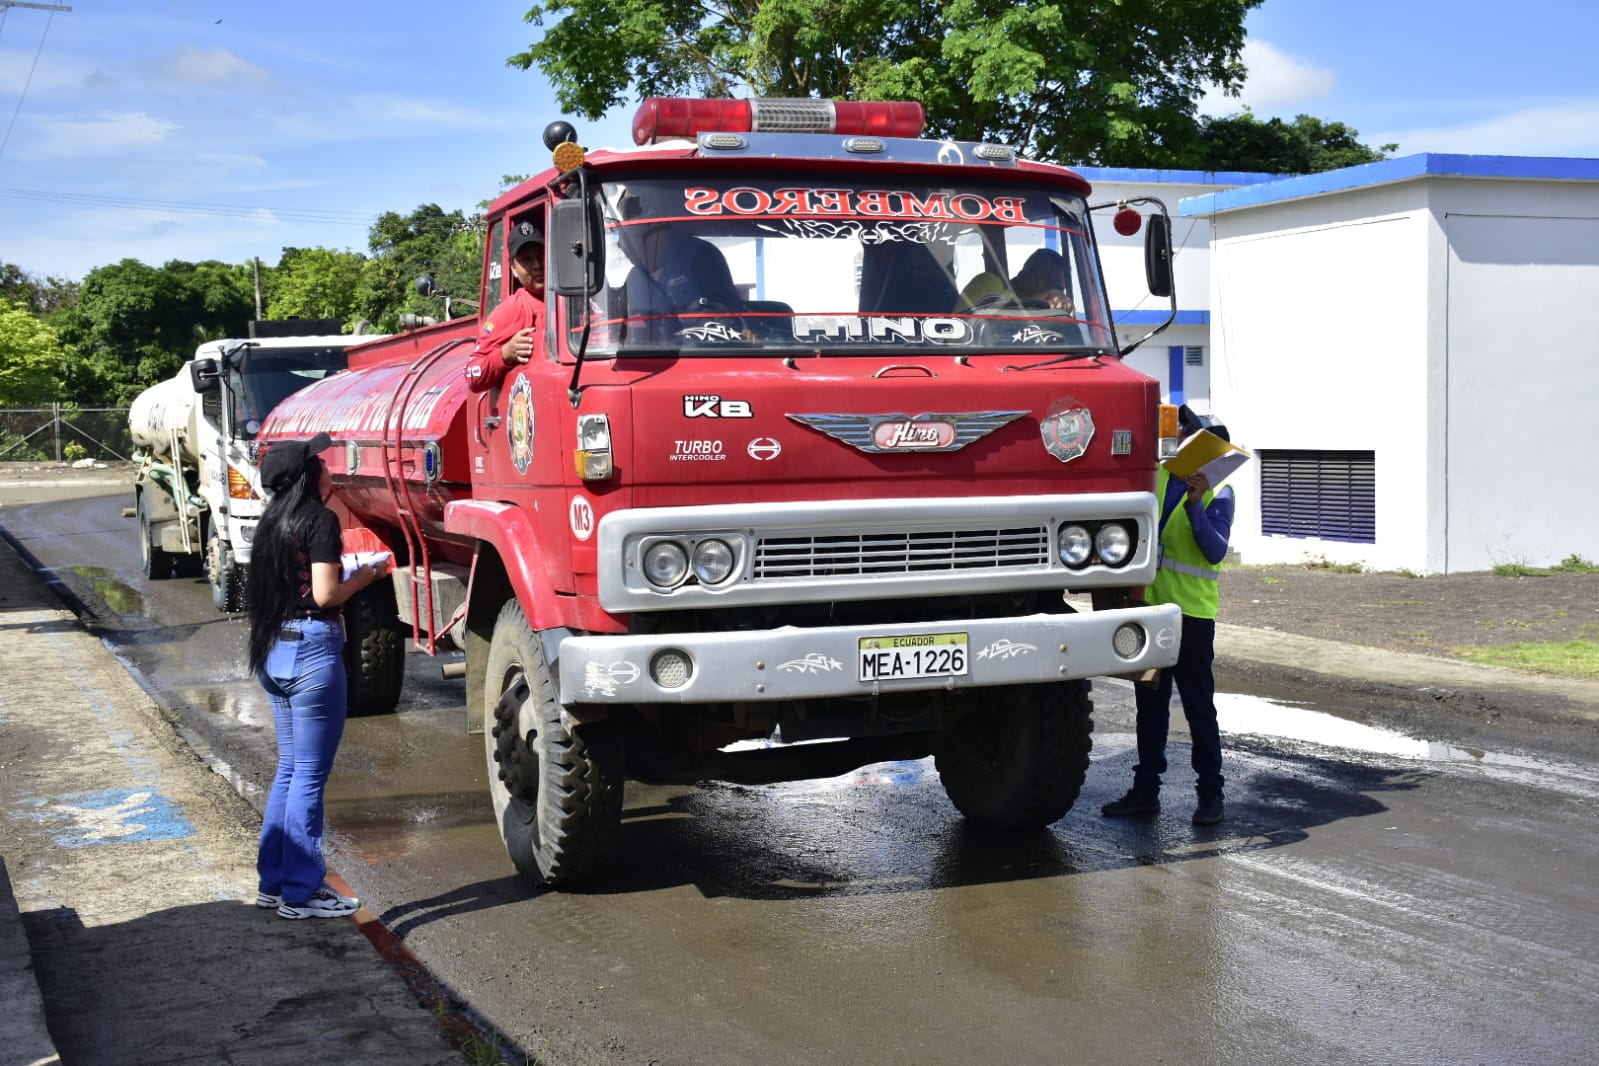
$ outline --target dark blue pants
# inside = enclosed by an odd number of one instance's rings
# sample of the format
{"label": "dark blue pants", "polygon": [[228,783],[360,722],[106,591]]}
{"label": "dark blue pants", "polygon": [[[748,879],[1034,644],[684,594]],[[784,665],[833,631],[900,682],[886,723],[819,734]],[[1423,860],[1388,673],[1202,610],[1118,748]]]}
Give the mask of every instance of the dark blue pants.
{"label": "dark blue pants", "polygon": [[303,903],[322,885],[326,870],[322,854],[324,791],[344,729],[347,710],[347,678],[342,659],[344,635],[342,622],[311,619],[284,623],[284,634],[298,639],[279,639],[269,650],[264,668],[257,675],[273,707],[278,747],[278,765],[264,813],[258,858],[259,891],[281,895],[286,902]]}
{"label": "dark blue pants", "polygon": [[1201,797],[1220,796],[1225,785],[1221,770],[1221,748],[1214,694],[1213,667],[1215,620],[1183,616],[1179,659],[1173,668],[1160,671],[1155,685],[1134,685],[1137,711],[1137,743],[1139,762],[1135,769],[1134,790],[1152,795],[1159,791],[1161,775],[1167,771],[1166,749],[1169,726],[1169,706],[1174,683],[1180,696],[1192,739],[1192,765],[1197,777],[1197,790]]}

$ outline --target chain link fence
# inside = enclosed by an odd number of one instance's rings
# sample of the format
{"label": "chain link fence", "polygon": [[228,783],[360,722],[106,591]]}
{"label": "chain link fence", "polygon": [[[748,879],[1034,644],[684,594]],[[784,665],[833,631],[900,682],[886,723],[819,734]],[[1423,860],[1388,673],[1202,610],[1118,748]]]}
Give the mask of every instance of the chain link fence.
{"label": "chain link fence", "polygon": [[0,461],[74,461],[87,458],[102,460],[129,460],[134,448],[128,422],[128,408],[82,408],[69,405],[55,404],[42,408],[0,408]]}

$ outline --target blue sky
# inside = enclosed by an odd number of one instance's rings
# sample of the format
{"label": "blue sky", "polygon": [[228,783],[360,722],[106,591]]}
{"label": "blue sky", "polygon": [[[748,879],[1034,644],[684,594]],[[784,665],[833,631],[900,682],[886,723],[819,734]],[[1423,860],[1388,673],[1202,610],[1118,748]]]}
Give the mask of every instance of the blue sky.
{"label": "blue sky", "polygon": [[[283,247],[316,245],[365,251],[367,226],[379,211],[407,212],[423,202],[469,211],[499,191],[501,175],[534,172],[546,165],[541,130],[559,114],[543,77],[504,65],[539,32],[522,21],[530,0],[476,0],[454,5],[397,0],[382,5],[294,0],[263,4],[224,0],[68,0],[69,14],[13,7],[0,13],[0,258],[36,274],[79,278],[93,267],[131,257],[156,265],[171,259],[277,262]],[[1366,144],[1399,143],[1401,155],[1423,152],[1599,157],[1599,80],[1590,49],[1599,35],[1599,3],[1533,0],[1509,7],[1474,0],[1268,0],[1248,17],[1250,81],[1241,100],[1215,99],[1206,109],[1225,114],[1247,103],[1259,117],[1305,113],[1353,125]],[[627,143],[631,104],[598,123],[573,119],[588,147]]]}

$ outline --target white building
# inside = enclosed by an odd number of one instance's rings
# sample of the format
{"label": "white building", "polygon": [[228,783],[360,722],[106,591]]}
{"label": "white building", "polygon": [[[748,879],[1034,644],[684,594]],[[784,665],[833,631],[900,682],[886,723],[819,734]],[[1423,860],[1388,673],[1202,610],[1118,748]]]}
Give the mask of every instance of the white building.
{"label": "white building", "polygon": [[1246,562],[1297,562],[1313,557],[1421,573],[1484,570],[1505,562],[1547,566],[1573,554],[1599,559],[1599,501],[1587,490],[1599,415],[1599,160],[1426,154],[1210,193],[1181,201],[1181,217],[1210,223],[1211,407],[1257,458],[1235,476],[1240,492],[1233,544]]}
{"label": "white building", "polygon": [[[1090,204],[1099,205],[1137,197],[1152,197],[1161,201],[1171,213],[1177,316],[1172,326],[1130,355],[1128,364],[1161,381],[1163,395],[1175,403],[1188,403],[1200,413],[1210,413],[1211,368],[1210,231],[1208,219],[1179,217],[1178,204],[1182,199],[1277,180],[1278,174],[1074,167],[1093,187]],[[1095,212],[1095,228],[1118,336],[1123,344],[1134,341],[1165,320],[1170,310],[1169,300],[1149,296],[1145,282],[1143,231],[1123,238],[1110,224],[1112,210]]]}

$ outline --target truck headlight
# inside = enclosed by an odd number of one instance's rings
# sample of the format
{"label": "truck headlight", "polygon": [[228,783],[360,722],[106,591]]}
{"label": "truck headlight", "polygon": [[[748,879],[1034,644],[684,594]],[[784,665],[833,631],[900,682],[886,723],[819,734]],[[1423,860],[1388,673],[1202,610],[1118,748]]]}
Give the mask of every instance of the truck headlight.
{"label": "truck headlight", "polygon": [[1082,567],[1088,562],[1092,551],[1093,541],[1091,535],[1084,526],[1073,524],[1062,527],[1058,533],[1057,544],[1058,556],[1063,564],[1074,569]]}
{"label": "truck headlight", "polygon": [[1125,526],[1116,522],[1110,522],[1100,527],[1094,538],[1095,550],[1102,562],[1113,567],[1120,566],[1127,561],[1132,549],[1131,535]]}
{"label": "truck headlight", "polygon": [[663,589],[675,588],[686,579],[688,572],[688,556],[682,545],[675,541],[662,540],[648,546],[643,556],[643,568],[645,576],[651,584]]}
{"label": "truck headlight", "polygon": [[728,543],[722,540],[713,538],[699,541],[694,547],[692,557],[692,571],[697,580],[703,585],[717,585],[725,581],[732,571],[735,559],[734,551]]}

